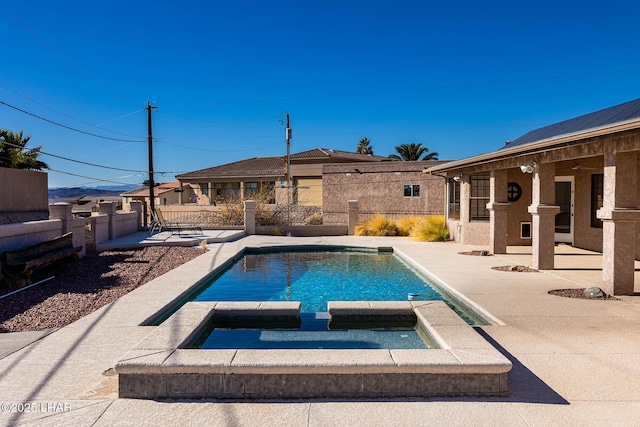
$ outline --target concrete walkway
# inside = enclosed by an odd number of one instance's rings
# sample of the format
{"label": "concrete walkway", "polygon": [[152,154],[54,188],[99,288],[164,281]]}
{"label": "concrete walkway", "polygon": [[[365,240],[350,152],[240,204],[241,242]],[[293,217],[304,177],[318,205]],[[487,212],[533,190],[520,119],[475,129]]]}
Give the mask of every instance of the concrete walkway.
{"label": "concrete walkway", "polygon": [[[509,254],[502,256],[467,256],[458,252],[485,248],[467,247],[452,243],[415,243],[402,238],[335,237],[300,238],[252,236],[229,242],[208,244],[210,251],[121,298],[117,301],[0,359],[0,425],[76,425],[80,426],[149,425],[372,426],[441,425],[506,426],[593,425],[638,426],[640,422],[640,300],[637,295],[616,301],[595,301],[557,297],[548,294],[549,290],[598,285],[602,258],[597,254],[565,246],[556,247],[557,270],[550,272],[524,273],[497,271],[490,267],[531,263],[529,248],[509,248]],[[328,244],[369,246],[393,246],[396,251],[412,259],[439,281],[472,300],[474,305],[496,317],[496,324],[477,329],[513,362],[514,367],[510,375],[510,397],[502,399],[442,399],[375,401],[216,402],[210,401],[148,401],[117,398],[117,377],[111,369],[117,360],[146,336],[154,328],[137,326],[198,280],[206,272],[221,265],[245,246],[288,245],[293,244]]]}
{"label": "concrete walkway", "polygon": [[208,244],[215,243],[224,243],[239,239],[245,236],[244,230],[212,230],[206,229],[201,232],[184,231],[179,234],[168,231],[164,231],[150,235],[145,231],[133,233],[100,243],[97,247],[98,252],[115,249],[124,249],[145,246],[196,246],[200,244],[204,241]]}

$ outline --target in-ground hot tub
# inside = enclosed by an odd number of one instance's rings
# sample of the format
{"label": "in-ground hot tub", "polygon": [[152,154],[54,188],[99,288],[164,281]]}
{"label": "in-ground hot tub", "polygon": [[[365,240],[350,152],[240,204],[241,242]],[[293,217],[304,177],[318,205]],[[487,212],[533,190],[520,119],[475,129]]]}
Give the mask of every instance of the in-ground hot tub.
{"label": "in-ground hot tub", "polygon": [[483,396],[498,397],[508,396],[508,373],[512,368],[511,362],[482,337],[442,301],[365,301],[333,302],[328,305],[332,321],[384,320],[415,318],[415,327],[430,343],[426,349],[229,349],[195,349],[189,347],[198,340],[202,332],[229,318],[271,321],[284,318],[297,318],[301,304],[297,302],[188,302],[116,363],[119,380],[119,396],[127,398],[294,399],[305,398],[370,398]]}

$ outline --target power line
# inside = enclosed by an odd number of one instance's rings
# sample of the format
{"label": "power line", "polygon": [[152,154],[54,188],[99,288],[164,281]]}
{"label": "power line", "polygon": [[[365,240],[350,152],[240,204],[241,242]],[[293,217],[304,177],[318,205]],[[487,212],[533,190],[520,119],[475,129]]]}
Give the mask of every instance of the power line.
{"label": "power line", "polygon": [[244,152],[251,151],[255,151],[273,147],[280,145],[284,142],[282,141],[267,146],[257,147],[248,148],[239,150],[216,150],[200,148],[191,147],[163,141],[162,138],[158,140],[154,138],[154,142],[159,142],[163,144],[169,145],[191,150],[208,152],[227,153]]}
{"label": "power line", "polygon": [[201,122],[207,123],[224,124],[250,123],[264,121],[269,120],[280,117],[281,114],[264,118],[256,119],[245,120],[223,121],[218,121],[195,118],[178,115],[174,113],[163,111],[158,111],[159,113],[169,115],[180,119]]}
{"label": "power line", "polygon": [[[136,136],[122,133],[100,127],[102,125],[94,125],[79,119],[57,110],[33,99],[28,97],[13,90],[1,84],[0,87],[10,92],[27,100],[50,110],[56,113],[66,117],[77,121],[83,124],[112,133],[130,137],[136,138]],[[103,124],[109,123],[129,116],[135,114],[139,113],[143,109],[138,109],[138,110],[110,120],[106,122],[102,123]]]}
{"label": "power line", "polygon": [[[88,179],[89,179],[96,182],[104,182],[117,184],[121,185],[123,183],[121,182],[96,178],[67,172],[54,169],[47,169],[50,171],[59,173],[72,176]],[[130,175],[122,177],[122,179],[126,178],[131,177],[131,175]],[[119,177],[115,178],[113,179],[118,179]]]}
{"label": "power line", "polygon": [[128,140],[109,137],[95,134],[77,129],[45,118],[12,105],[2,101],[0,101],[0,104],[4,105],[15,110],[36,118],[63,128],[87,135],[103,139],[115,141],[126,142],[145,142],[142,140]]}
{"label": "power line", "polygon": [[[128,172],[143,173],[148,173],[144,170],[135,170],[101,165],[83,161],[78,160],[41,151],[40,150],[39,154],[45,155],[67,161],[105,169]],[[0,139],[0,144],[3,144],[17,148],[24,149],[28,149],[22,146],[5,141]],[[182,173],[182,171],[160,171],[154,173],[161,174],[175,174]]]}

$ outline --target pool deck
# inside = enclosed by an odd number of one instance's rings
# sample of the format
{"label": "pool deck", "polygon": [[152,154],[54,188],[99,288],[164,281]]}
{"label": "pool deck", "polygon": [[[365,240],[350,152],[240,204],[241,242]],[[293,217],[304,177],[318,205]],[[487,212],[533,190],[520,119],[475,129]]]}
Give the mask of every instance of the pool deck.
{"label": "pool deck", "polygon": [[[76,425],[80,426],[145,425],[217,425],[366,426],[447,425],[502,426],[597,425],[636,426],[640,424],[640,329],[640,296],[622,297],[620,301],[596,301],[556,297],[546,293],[553,289],[598,286],[601,278],[601,255],[562,245],[556,247],[556,270],[536,273],[502,272],[490,267],[531,263],[530,247],[510,247],[507,255],[482,257],[462,255],[458,252],[487,248],[464,246],[454,243],[415,243],[402,238],[334,237],[295,238],[264,236],[250,236],[223,243],[208,243],[209,252],[172,271],[74,323],[58,330],[41,334],[0,334],[0,425]],[[413,260],[439,280],[474,301],[477,306],[492,314],[500,324],[479,328],[481,333],[514,364],[509,379],[510,396],[506,398],[451,398],[335,401],[324,400],[251,402],[173,401],[122,399],[117,397],[117,378],[112,368],[124,354],[149,335],[153,327],[138,325],[167,303],[172,297],[187,289],[206,271],[222,264],[245,246],[294,245],[301,244],[372,246],[390,246]],[[636,264],[636,294],[640,293],[640,264]]]}

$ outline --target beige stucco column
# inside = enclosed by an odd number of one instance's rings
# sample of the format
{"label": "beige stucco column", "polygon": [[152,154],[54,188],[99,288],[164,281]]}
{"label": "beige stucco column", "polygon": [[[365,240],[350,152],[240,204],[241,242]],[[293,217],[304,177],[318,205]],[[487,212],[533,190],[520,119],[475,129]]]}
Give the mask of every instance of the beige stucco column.
{"label": "beige stucco column", "polygon": [[496,170],[492,169],[490,173],[490,201],[487,205],[487,208],[490,212],[490,252],[494,254],[506,254],[507,242],[507,231],[508,211],[509,207],[507,191],[508,179],[506,169]]}
{"label": "beige stucco column", "polygon": [[130,204],[130,211],[139,213],[138,214],[138,231],[142,230],[143,224],[143,209],[142,202],[138,200],[132,200]]}
{"label": "beige stucco column", "polygon": [[255,216],[256,202],[251,200],[245,200],[244,203],[244,223],[245,233],[248,235],[254,235],[256,232],[256,225]]}
{"label": "beige stucco column", "polygon": [[616,152],[615,145],[605,146],[604,161],[604,190],[603,207],[597,211],[597,217],[603,220],[603,281],[602,288],[607,294],[622,295],[630,295],[634,293],[634,265],[636,250],[636,230],[637,224],[640,219],[640,212],[638,208],[637,189],[637,152]]}
{"label": "beige stucco column", "polygon": [[532,242],[533,268],[541,270],[550,270],[554,268],[555,223],[555,216],[560,210],[559,206],[555,206],[555,164],[551,163],[535,165],[532,180],[532,204],[528,207],[528,211],[532,216]]}
{"label": "beige stucco column", "polygon": [[116,217],[115,219],[116,211],[116,206],[114,202],[110,201],[104,201],[99,204],[99,213],[108,216],[109,232],[109,240],[113,240],[115,235],[116,221]]}
{"label": "beige stucco column", "polygon": [[60,202],[49,205],[49,219],[59,219],[62,221],[61,234],[65,234],[72,231],[73,216],[72,211],[72,204],[64,202]]}

